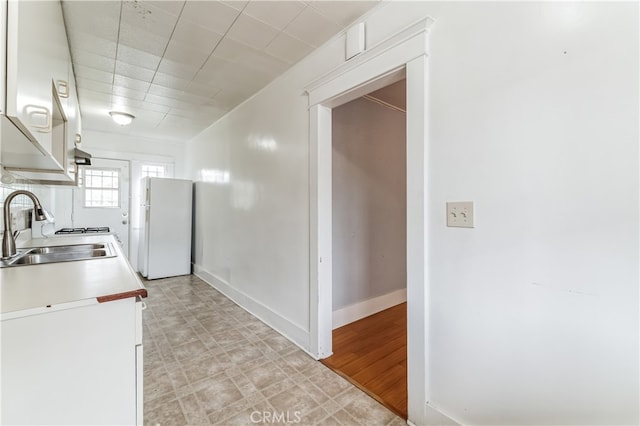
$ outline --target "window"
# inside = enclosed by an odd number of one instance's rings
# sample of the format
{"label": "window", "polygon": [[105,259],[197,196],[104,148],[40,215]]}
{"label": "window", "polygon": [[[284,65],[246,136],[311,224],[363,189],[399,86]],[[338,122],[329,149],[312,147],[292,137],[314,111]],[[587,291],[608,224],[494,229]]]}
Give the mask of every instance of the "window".
{"label": "window", "polygon": [[119,170],[114,169],[85,168],[83,181],[85,198],[84,203],[84,207],[116,208],[120,206]]}
{"label": "window", "polygon": [[142,177],[164,177],[166,173],[166,166],[162,165],[155,165],[143,164],[142,167]]}

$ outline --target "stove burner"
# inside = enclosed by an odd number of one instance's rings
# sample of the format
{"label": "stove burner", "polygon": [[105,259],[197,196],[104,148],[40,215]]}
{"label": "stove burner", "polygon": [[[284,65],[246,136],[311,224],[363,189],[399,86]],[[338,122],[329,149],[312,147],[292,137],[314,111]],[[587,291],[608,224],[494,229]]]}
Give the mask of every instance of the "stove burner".
{"label": "stove burner", "polygon": [[54,233],[57,234],[74,234],[95,233],[106,233],[110,232],[110,227],[88,227],[86,228],[62,228]]}
{"label": "stove burner", "polygon": [[88,227],[86,228],[85,229],[85,233],[106,233],[110,232],[110,228],[108,227]]}

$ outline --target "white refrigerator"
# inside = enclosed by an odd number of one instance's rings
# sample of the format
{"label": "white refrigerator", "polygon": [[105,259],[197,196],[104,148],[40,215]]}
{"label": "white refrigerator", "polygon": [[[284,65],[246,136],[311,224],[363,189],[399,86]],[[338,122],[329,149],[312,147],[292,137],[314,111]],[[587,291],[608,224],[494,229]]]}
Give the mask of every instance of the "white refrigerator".
{"label": "white refrigerator", "polygon": [[152,279],[191,274],[192,211],[192,182],[188,180],[150,177],[146,177],[141,180],[142,210],[142,219],[138,262],[138,269],[143,276]]}

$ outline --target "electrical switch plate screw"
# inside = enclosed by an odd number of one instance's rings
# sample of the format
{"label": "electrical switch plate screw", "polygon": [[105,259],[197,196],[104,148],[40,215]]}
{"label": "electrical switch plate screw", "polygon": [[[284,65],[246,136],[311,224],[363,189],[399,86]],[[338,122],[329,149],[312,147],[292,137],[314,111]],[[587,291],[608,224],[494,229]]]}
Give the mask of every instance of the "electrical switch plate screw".
{"label": "electrical switch plate screw", "polygon": [[464,201],[462,202],[446,202],[447,218],[447,227],[457,227],[474,228],[474,206],[472,201]]}

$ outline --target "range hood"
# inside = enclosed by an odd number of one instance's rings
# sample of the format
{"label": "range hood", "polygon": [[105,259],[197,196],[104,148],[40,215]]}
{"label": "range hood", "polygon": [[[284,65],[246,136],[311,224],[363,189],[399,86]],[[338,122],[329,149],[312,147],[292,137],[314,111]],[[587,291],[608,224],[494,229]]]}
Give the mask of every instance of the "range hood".
{"label": "range hood", "polygon": [[86,166],[91,165],[91,154],[88,153],[77,148],[76,149],[75,147],[74,152],[75,163],[80,166],[82,165]]}

